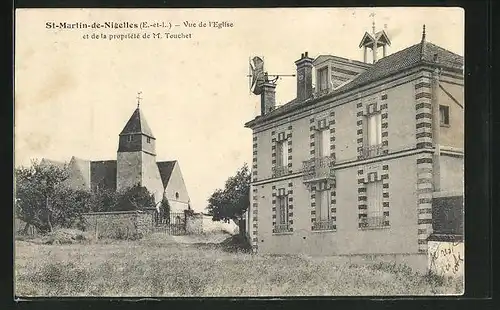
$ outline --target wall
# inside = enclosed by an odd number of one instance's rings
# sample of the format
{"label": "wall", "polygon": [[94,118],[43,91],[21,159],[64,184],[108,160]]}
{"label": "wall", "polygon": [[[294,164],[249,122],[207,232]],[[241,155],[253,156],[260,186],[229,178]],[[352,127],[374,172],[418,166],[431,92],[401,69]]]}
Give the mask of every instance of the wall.
{"label": "wall", "polygon": [[203,215],[201,214],[195,214],[191,216],[187,216],[186,221],[186,232],[189,234],[199,234],[203,233]]}
{"label": "wall", "polygon": [[150,233],[153,225],[153,217],[151,213],[131,211],[122,211],[118,212],[96,212],[84,214],[85,226],[85,230],[95,234],[100,238],[134,239],[139,238]]}
{"label": "wall", "polygon": [[142,177],[141,184],[148,189],[150,193],[154,194],[155,199],[155,203],[159,203],[162,199],[164,190],[163,185],[157,164],[156,163],[156,156],[154,156],[144,152],[141,152],[142,160],[142,171],[141,173]]}
{"label": "wall", "polygon": [[[443,89],[439,89],[439,104],[444,105],[449,107],[449,114],[450,126],[440,126],[440,144],[444,146],[448,146],[456,148],[464,148],[464,108],[460,107]],[[441,77],[441,86],[449,93],[465,108],[463,80],[446,77]],[[461,85],[454,84],[456,83],[463,84]]]}
{"label": "wall", "polygon": [[335,145],[337,162],[341,162],[347,160],[352,160],[357,158],[357,147],[356,138],[357,140],[356,123],[357,119],[356,112],[356,104],[354,102],[342,105],[335,108],[336,127],[335,130]]}
{"label": "wall", "polygon": [[[180,169],[179,162],[176,162],[171,174],[169,181],[165,190],[165,196],[169,201],[172,212],[180,212],[188,208],[188,204],[190,200],[186,186]],[[179,198],[176,198],[176,193],[179,193]]]}
{"label": "wall", "polygon": [[141,152],[117,152],[117,192],[136,185],[141,182],[142,166],[142,157]]}
{"label": "wall", "polygon": [[391,88],[386,90],[387,98],[384,103],[387,103],[388,110],[388,145],[389,153],[400,150],[415,147],[416,143],[416,127],[414,89],[413,83],[406,83],[393,88]]}
{"label": "wall", "polygon": [[464,259],[464,242],[437,241],[428,241],[428,265],[429,271],[437,275],[446,276],[457,278],[464,278],[464,268],[465,264]]}
{"label": "wall", "polygon": [[463,157],[458,157],[443,155],[443,153],[440,157],[440,175],[441,173],[440,181],[441,191],[448,192],[455,192],[464,193],[464,161]]}
{"label": "wall", "polygon": [[90,190],[90,161],[78,160],[81,162],[77,163],[77,158],[73,157],[72,158],[69,163],[68,167],[69,173],[69,177],[67,180],[67,184],[72,188],[80,190]]}
{"label": "wall", "polygon": [[[337,231],[311,231],[310,196],[308,188],[304,185],[300,177],[292,179],[278,181],[258,186],[259,195],[258,200],[259,209],[258,216],[258,242],[259,252],[266,253],[306,253],[320,255],[386,254],[414,254],[418,253],[417,242],[417,232],[416,159],[414,155],[407,157],[383,161],[379,164],[389,166],[389,178],[390,228],[363,230],[358,228],[358,215],[357,166],[336,170],[337,183],[336,194],[336,205]],[[271,201],[273,186],[277,188],[290,188],[288,183],[292,183],[293,197],[293,232],[282,234],[272,234],[272,210]]]}

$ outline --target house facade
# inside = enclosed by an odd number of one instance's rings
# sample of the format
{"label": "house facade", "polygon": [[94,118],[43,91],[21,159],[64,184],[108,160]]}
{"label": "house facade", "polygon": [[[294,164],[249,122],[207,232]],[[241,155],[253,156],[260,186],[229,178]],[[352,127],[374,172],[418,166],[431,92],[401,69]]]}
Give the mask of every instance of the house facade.
{"label": "house facade", "polygon": [[[65,182],[73,188],[97,192],[103,190],[122,191],[137,185],[146,187],[154,196],[157,205],[164,199],[168,200],[172,212],[182,212],[190,208],[190,199],[178,161],[157,161],[156,154],[156,140],[138,104],[119,136],[117,155],[117,160],[105,160],[95,161],[83,159],[73,156],[68,163],[69,177]],[[41,161],[62,166],[65,164],[45,159]]]}
{"label": "house facade", "polygon": [[[427,239],[432,234],[433,220],[433,198],[463,196],[464,99],[463,57],[455,54],[427,41],[424,28],[421,42],[387,56],[386,49],[390,41],[385,31],[365,33],[359,46],[365,49],[363,62],[330,55],[321,55],[313,59],[306,52],[295,62],[297,69],[297,94],[295,99],[279,107],[275,106],[275,84],[268,82],[264,85],[261,97],[261,114],[244,125],[253,132],[253,156],[250,207],[247,212],[246,229],[254,250],[259,253],[302,253],[314,255],[397,255],[426,265]],[[373,63],[368,63],[367,50],[372,52]],[[381,49],[383,54],[377,59]]]}

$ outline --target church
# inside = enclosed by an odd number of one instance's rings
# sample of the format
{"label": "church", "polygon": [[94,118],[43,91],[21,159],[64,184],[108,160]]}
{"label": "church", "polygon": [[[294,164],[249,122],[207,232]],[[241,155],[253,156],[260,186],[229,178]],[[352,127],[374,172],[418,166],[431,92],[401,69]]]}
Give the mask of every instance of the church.
{"label": "church", "polygon": [[[155,202],[158,206],[164,197],[168,200],[172,212],[180,212],[190,208],[190,200],[178,161],[157,161],[156,154],[156,140],[138,104],[135,110],[119,135],[117,155],[116,160],[93,161],[83,159],[73,156],[68,164],[69,176],[66,182],[73,188],[98,192],[105,189],[116,191],[123,191],[138,184],[148,189],[155,196]],[[44,158],[41,163],[49,163],[59,165],[64,165]]]}

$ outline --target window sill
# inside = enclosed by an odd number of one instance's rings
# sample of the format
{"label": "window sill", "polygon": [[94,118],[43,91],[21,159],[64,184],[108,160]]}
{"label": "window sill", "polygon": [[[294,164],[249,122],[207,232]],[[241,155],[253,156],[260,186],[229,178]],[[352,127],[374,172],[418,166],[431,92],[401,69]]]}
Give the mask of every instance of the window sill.
{"label": "window sill", "polygon": [[445,124],[441,123],[440,126],[441,127],[449,128],[450,126],[450,124]]}
{"label": "window sill", "polygon": [[312,233],[332,233],[337,231],[334,229],[326,229],[324,230],[311,230]]}
{"label": "window sill", "polygon": [[366,227],[358,228],[358,230],[366,231],[367,230],[383,230],[390,229],[390,226],[381,226],[379,227]]}
{"label": "window sill", "polygon": [[274,232],[271,234],[276,235],[292,235],[293,233],[292,231],[288,231],[286,232]]}

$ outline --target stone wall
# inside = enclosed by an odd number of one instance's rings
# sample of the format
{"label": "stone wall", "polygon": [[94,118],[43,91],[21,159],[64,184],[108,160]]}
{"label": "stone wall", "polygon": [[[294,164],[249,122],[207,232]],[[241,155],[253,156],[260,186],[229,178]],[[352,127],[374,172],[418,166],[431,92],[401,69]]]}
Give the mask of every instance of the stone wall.
{"label": "stone wall", "polygon": [[199,234],[203,233],[203,215],[201,214],[195,214],[193,215],[188,215],[186,218],[186,233],[189,234]]}
{"label": "stone wall", "polygon": [[91,232],[98,238],[129,239],[137,239],[152,232],[153,222],[153,214],[148,212],[128,211],[118,211],[116,212],[96,212],[84,214],[85,226],[85,231]]}

